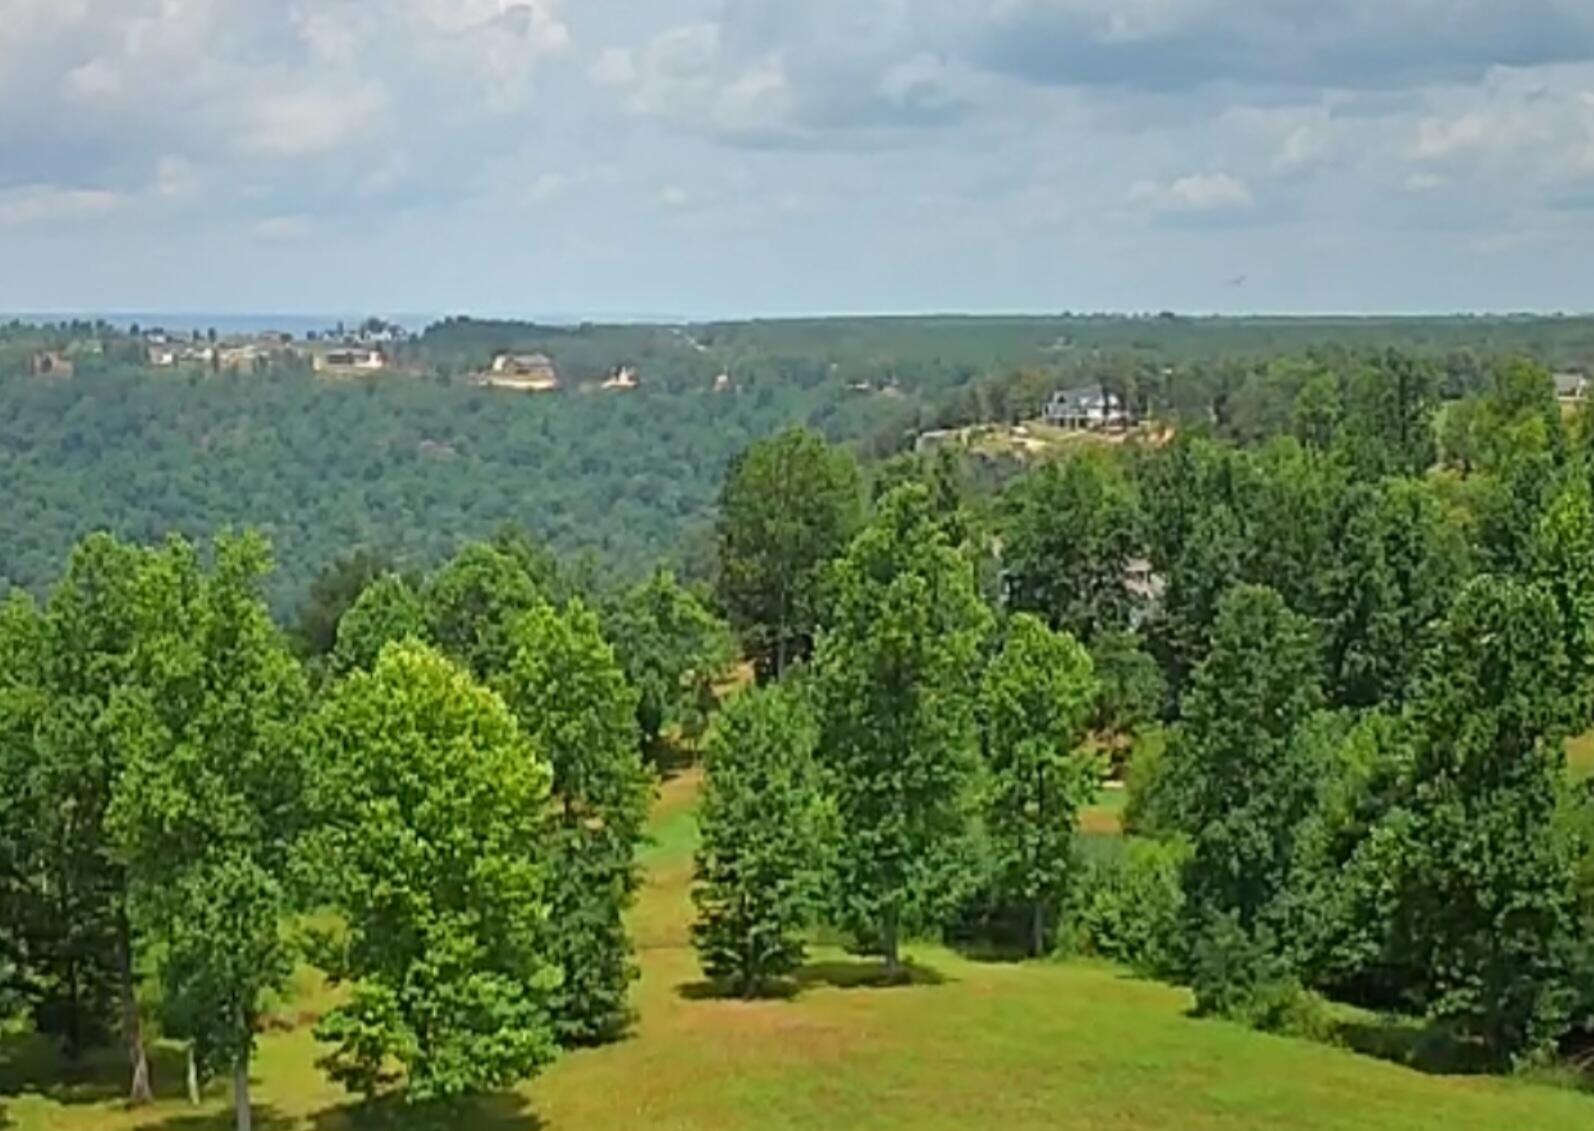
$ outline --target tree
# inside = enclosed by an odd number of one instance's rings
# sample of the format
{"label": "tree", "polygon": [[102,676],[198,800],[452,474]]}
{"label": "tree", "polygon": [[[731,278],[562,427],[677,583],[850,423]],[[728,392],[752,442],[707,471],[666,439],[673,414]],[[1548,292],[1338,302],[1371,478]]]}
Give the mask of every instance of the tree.
{"label": "tree", "polygon": [[1003,648],[985,671],[980,701],[986,765],[985,827],[994,858],[998,891],[1030,907],[1030,954],[1037,957],[1046,951],[1047,934],[1066,896],[1073,866],[1073,844],[1079,809],[1092,798],[1100,774],[1096,760],[1082,748],[1097,692],[1090,655],[1070,634],[1052,632],[1040,619],[1021,613],[1010,622]]}
{"label": "tree", "polygon": [[900,933],[909,916],[952,894],[956,851],[966,831],[977,736],[972,688],[990,615],[978,598],[971,563],[948,543],[923,486],[907,486],[889,495],[835,570],[833,618],[820,640],[816,658],[823,758],[838,811],[838,883],[845,917],[871,931],[893,977],[900,972]]}
{"label": "tree", "polygon": [[823,567],[843,553],[861,521],[861,482],[855,460],[843,450],[832,448],[816,435],[799,428],[751,446],[733,463],[721,492],[718,523],[720,599],[743,639],[744,649],[765,676],[780,677],[791,662],[809,655],[819,617],[819,588]]}
{"label": "tree", "polygon": [[805,952],[803,934],[814,910],[819,889],[821,808],[814,761],[815,724],[806,706],[785,687],[749,691],[732,700],[713,728],[705,760],[707,772],[699,818],[701,839],[695,857],[693,941],[708,977],[726,980],[741,996],[756,997],[801,966]]}
{"label": "tree", "polygon": [[331,652],[337,640],[338,627],[343,617],[371,584],[391,572],[393,563],[384,555],[362,548],[339,558],[326,567],[311,585],[309,596],[299,610],[293,632],[295,640],[302,654],[308,657],[322,656]]}
{"label": "tree", "polygon": [[658,570],[649,581],[621,596],[608,617],[608,628],[628,680],[637,691],[636,711],[643,749],[656,759],[660,753],[662,732],[667,726],[677,725],[686,740],[695,740],[705,730],[715,701],[715,684],[731,666],[735,645],[727,628],[667,571]]}
{"label": "tree", "polygon": [[1532,552],[1533,576],[1554,601],[1562,631],[1562,643],[1567,662],[1566,683],[1563,692],[1566,726],[1575,733],[1586,729],[1594,717],[1594,501],[1587,480],[1576,476],[1559,492],[1540,521]]}
{"label": "tree", "polygon": [[1397,480],[1354,488],[1345,498],[1334,538],[1336,559],[1326,578],[1324,644],[1328,687],[1335,704],[1363,708],[1386,704],[1399,709],[1412,687],[1422,659],[1469,569],[1466,539],[1431,491],[1421,481]]}
{"label": "tree", "polygon": [[1221,601],[1209,653],[1195,671],[1167,757],[1178,775],[1176,810],[1194,849],[1184,877],[1187,902],[1197,936],[1232,927],[1255,942],[1275,923],[1289,882],[1294,840],[1315,801],[1318,773],[1297,733],[1321,702],[1316,652],[1308,622],[1289,610],[1277,593],[1262,587],[1239,586]]}
{"label": "tree", "polygon": [[1293,431],[1297,440],[1306,447],[1321,452],[1330,450],[1340,427],[1343,414],[1338,381],[1332,374],[1323,373],[1309,380],[1296,396],[1293,409]]}
{"label": "tree", "polygon": [[396,575],[387,574],[372,581],[340,619],[336,627],[336,641],[329,658],[333,673],[343,675],[355,670],[371,670],[386,645],[409,639],[426,641],[430,639],[425,607],[421,598],[404,579]]}
{"label": "tree", "polygon": [[551,773],[541,751],[520,729],[501,699],[431,649],[411,641],[387,647],[371,673],[356,672],[336,688],[314,719],[315,763],[313,794],[319,828],[310,840],[305,862],[346,924],[346,935],[324,941],[319,961],[336,982],[351,984],[349,999],[326,1015],[316,1034],[336,1046],[324,1062],[334,1078],[370,1096],[384,1083],[390,1062],[403,1067],[410,1102],[446,1099],[507,1085],[530,1075],[554,1056],[557,1041],[547,1005],[561,978],[548,941],[546,872],[552,856],[546,815]]}
{"label": "tree", "polygon": [[279,922],[288,909],[288,865],[304,812],[298,730],[307,696],[300,667],[281,640],[259,593],[270,567],[269,549],[257,535],[218,540],[214,570],[206,576],[192,550],[178,542],[150,562],[143,581],[146,593],[170,596],[139,606],[159,617],[141,626],[134,684],[115,706],[111,730],[125,764],[107,818],[128,871],[133,911],[152,936],[166,942],[160,965],[168,1010],[186,1028],[199,1072],[232,1071],[238,1131],[250,1129],[249,1066],[265,993],[282,989],[293,967]]}
{"label": "tree", "polygon": [[1052,626],[1088,641],[1101,632],[1126,629],[1135,602],[1126,586],[1127,568],[1137,549],[1139,514],[1128,481],[1106,455],[1087,454],[1044,465],[1017,480],[1004,497],[1000,527],[1008,607],[1041,616]]}
{"label": "tree", "polygon": [[40,616],[21,603],[8,604],[4,618],[5,652],[19,665],[7,671],[6,707],[17,711],[0,728],[0,790],[7,819],[2,840],[13,869],[0,891],[11,949],[19,954],[35,1021],[43,1031],[60,1036],[73,1056],[107,1033],[113,1012],[129,1058],[131,1101],[147,1103],[152,1095],[135,979],[139,941],[129,905],[129,883],[105,818],[123,771],[122,748],[112,729],[114,707],[130,691],[142,625],[163,611],[142,585],[151,554],[98,534],[78,547]]}
{"label": "tree", "polygon": [[590,1044],[619,1037],[631,1019],[626,995],[635,971],[623,917],[637,887],[635,860],[652,785],[640,759],[636,730],[636,693],[628,684],[611,648],[603,639],[597,618],[577,599],[562,611],[543,605],[522,617],[512,631],[513,659],[495,685],[525,733],[550,758],[553,799],[558,812],[549,888],[552,953],[564,977],[548,1002],[564,1044]]}
{"label": "tree", "polygon": [[1412,835],[1399,882],[1397,933],[1400,949],[1426,974],[1418,996],[1430,1013],[1477,1037],[1498,1058],[1530,1059],[1551,1049],[1566,1025],[1574,922],[1572,853],[1555,820],[1563,763],[1558,695],[1567,664],[1554,600],[1537,587],[1486,575],[1471,582],[1457,599],[1415,709],[1419,731],[1412,770]]}
{"label": "tree", "polygon": [[510,633],[515,620],[547,599],[522,554],[480,543],[467,546],[429,579],[422,596],[427,618],[428,637],[444,654],[466,666],[479,679],[488,679],[506,669],[512,652]]}

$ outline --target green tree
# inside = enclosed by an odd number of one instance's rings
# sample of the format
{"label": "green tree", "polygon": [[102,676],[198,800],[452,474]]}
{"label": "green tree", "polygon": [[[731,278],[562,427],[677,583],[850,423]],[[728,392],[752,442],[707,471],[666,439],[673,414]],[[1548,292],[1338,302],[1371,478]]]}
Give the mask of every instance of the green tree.
{"label": "green tree", "polygon": [[334,1078],[369,1096],[386,1081],[389,1064],[402,1067],[410,1102],[447,1099],[509,1085],[533,1073],[555,1055],[556,1037],[547,1002],[561,980],[548,940],[546,871],[551,859],[547,813],[551,774],[541,751],[520,729],[502,700],[434,651],[413,641],[387,648],[371,673],[357,672],[337,687],[314,719],[316,832],[311,839],[305,863],[345,922],[346,933],[323,941],[320,963],[334,981],[350,985],[349,998],[326,1015],[316,1034],[336,1046],[324,1062]]}
{"label": "green tree", "polygon": [[479,679],[489,679],[506,668],[513,650],[510,639],[512,627],[519,617],[548,599],[523,553],[511,552],[496,545],[481,543],[466,546],[428,580],[422,595],[427,621],[428,637],[444,654],[466,666]]}
{"label": "green tree", "polygon": [[512,630],[513,660],[495,685],[525,732],[549,758],[557,817],[549,884],[552,953],[564,976],[549,1003],[564,1044],[590,1044],[619,1037],[630,1021],[627,992],[635,970],[623,916],[637,889],[636,856],[652,784],[641,762],[636,731],[636,696],[602,634],[597,617],[575,599],[563,612],[545,604],[522,617]]}
{"label": "green tree", "polygon": [[332,672],[344,675],[356,670],[371,670],[387,644],[413,639],[425,642],[430,639],[425,606],[421,598],[403,578],[393,574],[386,574],[370,582],[351,606],[341,617],[336,627],[336,640],[330,656]]}
{"label": "green tree", "polygon": [[818,602],[822,570],[844,551],[862,519],[862,485],[856,463],[848,452],[830,446],[814,433],[798,429],[750,446],[732,465],[721,492],[718,523],[720,600],[742,638],[744,649],[765,676],[779,677],[791,662],[809,655],[819,614]]}
{"label": "green tree", "polygon": [[326,567],[311,585],[308,597],[299,610],[293,630],[294,639],[303,656],[310,657],[323,656],[331,652],[337,640],[338,627],[344,615],[358,600],[368,586],[392,571],[392,563],[385,555],[362,548],[339,558]]}
{"label": "green tree", "polygon": [[1341,424],[1343,413],[1338,381],[1332,374],[1321,374],[1308,381],[1296,396],[1293,409],[1293,432],[1297,440],[1306,447],[1321,452],[1327,451],[1332,447]]}
{"label": "green tree", "polygon": [[732,700],[712,730],[705,759],[707,773],[699,818],[701,838],[695,857],[693,941],[708,976],[728,981],[735,991],[749,998],[767,992],[772,982],[797,970],[805,955],[803,932],[815,909],[819,889],[821,808],[813,754],[817,735],[811,713],[790,690],[774,687],[745,693]]}
{"label": "green tree", "polygon": [[1572,478],[1551,503],[1539,523],[1532,552],[1533,576],[1554,601],[1562,630],[1562,643],[1567,662],[1563,701],[1566,725],[1574,732],[1585,730],[1594,720],[1594,502],[1588,482],[1581,477]]}
{"label": "green tree", "polygon": [[141,626],[134,681],[116,705],[110,725],[124,765],[107,819],[129,873],[132,908],[152,937],[165,941],[160,966],[169,1014],[181,1020],[200,1074],[232,1072],[238,1131],[250,1128],[249,1067],[264,996],[285,986],[293,964],[278,921],[288,910],[288,864],[304,813],[298,731],[307,694],[300,667],[280,637],[261,596],[261,585],[271,568],[269,550],[257,535],[218,540],[215,568],[206,575],[190,547],[176,543],[148,563],[140,611],[152,618]]}
{"label": "green tree", "polygon": [[22,954],[27,996],[39,1029],[60,1037],[74,1057],[115,1027],[127,1050],[131,1072],[130,1097],[134,1103],[148,1103],[151,1093],[136,986],[139,942],[129,902],[129,882],[106,819],[124,769],[122,744],[115,739],[114,708],[132,688],[143,623],[162,612],[143,584],[150,554],[100,534],[81,543],[40,616],[24,603],[11,602],[3,619],[6,656],[16,664],[5,673],[7,718],[0,727],[0,791],[7,824],[0,836],[11,870],[0,886],[10,948]]}
{"label": "green tree", "polygon": [[1537,587],[1485,575],[1468,584],[1455,603],[1415,710],[1419,732],[1414,756],[1411,842],[1401,874],[1397,935],[1400,948],[1426,976],[1419,996],[1432,1015],[1456,1023],[1498,1058],[1530,1058],[1550,1050],[1566,1025],[1574,925],[1572,852],[1555,819],[1564,764],[1558,695],[1567,666],[1554,600]]}
{"label": "green tree", "polygon": [[1326,580],[1324,655],[1329,691],[1336,704],[1362,708],[1388,704],[1398,709],[1410,692],[1422,659],[1468,571],[1468,551],[1463,533],[1423,482],[1399,479],[1355,488],[1345,498],[1335,537],[1335,560]]}
{"label": "green tree", "polygon": [[716,700],[715,685],[732,665],[735,644],[727,627],[667,571],[659,570],[648,582],[625,593],[611,610],[607,626],[626,675],[637,692],[637,720],[644,750],[657,760],[665,727],[676,726],[686,741],[695,741],[704,731]]}
{"label": "green tree", "polygon": [[[1178,813],[1194,849],[1185,874],[1186,903],[1198,935],[1231,928],[1259,944],[1276,921],[1289,883],[1295,836],[1314,805],[1318,776],[1297,733],[1320,703],[1316,650],[1308,622],[1289,610],[1277,593],[1264,587],[1240,586],[1222,600],[1209,653],[1194,673],[1167,758],[1177,767]],[[1230,987],[1219,985],[1205,988],[1209,994],[1222,996]],[[1197,1003],[1211,1009],[1211,998]]]}
{"label": "green tree", "polygon": [[1100,632],[1126,629],[1135,602],[1126,585],[1128,564],[1137,551],[1139,516],[1130,483],[1106,454],[1091,453],[1048,464],[1018,479],[1003,498],[1000,527],[1007,602],[1012,610],[1040,615],[1053,627],[1090,641]]}
{"label": "green tree", "polygon": [[923,486],[906,486],[888,496],[835,570],[833,620],[820,639],[816,660],[823,755],[839,813],[838,882],[844,917],[872,932],[893,977],[900,972],[900,934],[909,917],[952,895],[957,851],[967,829],[977,742],[973,681],[991,616],[978,597],[971,563],[948,543]]}
{"label": "green tree", "polygon": [[1030,954],[1037,957],[1047,950],[1047,935],[1067,895],[1074,865],[1073,847],[1079,809],[1093,797],[1100,771],[1097,759],[1083,748],[1097,691],[1090,654],[1070,635],[1051,631],[1040,619],[1022,613],[1011,620],[1003,647],[985,671],[980,700],[986,770],[984,825],[993,856],[998,891],[1029,908]]}

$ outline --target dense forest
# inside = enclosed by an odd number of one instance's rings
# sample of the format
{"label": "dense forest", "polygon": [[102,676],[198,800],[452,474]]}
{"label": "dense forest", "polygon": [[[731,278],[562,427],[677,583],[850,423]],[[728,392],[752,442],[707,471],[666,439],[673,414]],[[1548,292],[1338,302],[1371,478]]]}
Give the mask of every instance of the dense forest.
{"label": "dense forest", "polygon": [[[281,569],[268,584],[272,606],[283,616],[302,599],[314,575],[353,547],[364,547],[406,568],[430,568],[463,543],[511,524],[526,528],[567,559],[589,553],[591,569],[619,579],[637,579],[663,559],[699,580],[709,572],[708,530],[720,475],[741,447],[790,425],[804,425],[871,458],[906,450],[927,427],[1031,417],[1055,388],[1088,382],[1111,387],[1149,415],[1211,429],[1219,437],[1250,443],[1286,427],[1299,389],[1322,371],[1353,372],[1392,347],[1436,367],[1441,393],[1454,396],[1486,386],[1491,358],[1522,354],[1552,367],[1581,367],[1594,360],[1594,322],[1582,319],[1247,319],[1081,317],[857,319],[666,326],[549,327],[454,318],[392,347],[398,369],[375,377],[323,382],[301,364],[242,374],[148,369],[139,337],[102,323],[0,327],[0,471],[6,480],[0,582],[40,593],[73,542],[96,529],[147,542],[175,531],[199,540],[228,527],[253,526],[271,536]],[[504,351],[545,351],[560,370],[567,391],[534,397],[470,386],[463,378]],[[590,385],[624,365],[639,370],[642,388],[620,395],[590,391]],[[45,352],[74,362],[71,376],[36,371]]]}

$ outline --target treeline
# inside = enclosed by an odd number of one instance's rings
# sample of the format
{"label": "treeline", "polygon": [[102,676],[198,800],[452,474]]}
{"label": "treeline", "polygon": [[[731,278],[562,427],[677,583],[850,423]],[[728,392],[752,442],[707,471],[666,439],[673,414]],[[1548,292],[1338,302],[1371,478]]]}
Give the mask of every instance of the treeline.
{"label": "treeline", "polygon": [[[1077,945],[1193,986],[1199,1011],[1315,1036],[1334,1029],[1326,999],[1427,1019],[1475,1064],[1537,1064],[1580,1040],[1593,1019],[1594,793],[1566,776],[1564,740],[1594,722],[1594,442],[1585,414],[1566,419],[1547,369],[1523,361],[1492,365],[1478,394],[1447,404],[1434,367],[1393,360],[1381,369],[1322,370],[1300,384],[1282,433],[1248,448],[1189,432],[1168,444],[1087,451],[1018,476],[994,496],[974,492],[952,457],[892,462],[871,476],[876,501],[866,518],[840,456],[797,438],[759,447],[734,467],[721,516],[722,597],[768,685],[731,704],[709,743],[696,931],[706,968],[739,992],[758,993],[795,968],[809,929],[822,922],[897,968],[901,938],[923,933],[1038,952]],[[1113,850],[1076,839],[1077,814],[1113,763],[1128,780],[1130,838]]]}
{"label": "treeline", "polygon": [[211,1076],[231,1076],[240,1128],[249,1127],[249,1064],[267,1010],[300,962],[311,961],[343,992],[316,1027],[328,1075],[367,1097],[399,1087],[409,1102],[443,1101],[523,1080],[565,1047],[611,1041],[628,1028],[633,960],[622,917],[637,887],[635,856],[651,792],[651,765],[669,746],[693,741],[734,651],[727,629],[667,573],[629,590],[587,597],[523,536],[470,545],[429,577],[365,572],[357,585],[321,590],[336,632],[295,654],[262,600],[271,560],[264,540],[252,534],[219,538],[207,554],[179,538],[145,549],[99,534],[82,543],[43,604],[15,595],[0,612],[0,1019],[20,1015],[75,1058],[115,1037],[127,1048],[132,1101],[150,1099],[148,1033],[185,1043],[194,1097]]}

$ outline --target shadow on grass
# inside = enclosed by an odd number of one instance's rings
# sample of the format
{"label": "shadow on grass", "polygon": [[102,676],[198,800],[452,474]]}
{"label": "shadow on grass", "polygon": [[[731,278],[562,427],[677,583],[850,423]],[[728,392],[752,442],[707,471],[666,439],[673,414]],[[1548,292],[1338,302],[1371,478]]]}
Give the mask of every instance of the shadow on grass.
{"label": "shadow on grass", "polygon": [[1366,1021],[1344,1022],[1335,1027],[1334,1035],[1338,1042],[1358,1053],[1394,1063],[1431,1075],[1483,1075],[1498,1069],[1478,1042],[1461,1037],[1447,1026],[1401,1017],[1390,1017]]}
{"label": "shadow on grass", "polygon": [[359,1103],[328,1109],[316,1114],[311,1122],[315,1131],[543,1131],[545,1125],[524,1096],[509,1092],[452,1101],[421,1104],[407,1104],[398,1096],[387,1096],[368,1103]]}
{"label": "shadow on grass", "polygon": [[[130,1080],[130,1071],[125,1051],[120,1047],[92,1049],[76,1060],[66,1057],[51,1038],[27,1032],[0,1037],[0,1097],[34,1093],[61,1105],[96,1104],[126,1098]],[[159,1100],[186,1096],[186,1069],[184,1052],[176,1046],[155,1044],[146,1049],[152,1085]]]}
{"label": "shadow on grass", "polygon": [[[138,1131],[232,1131],[235,1125],[235,1114],[229,1097],[225,1107],[212,1111],[182,1113],[139,1125]],[[252,1124],[255,1131],[285,1131],[294,1126],[294,1121],[269,1105],[255,1104],[252,1109]]]}
{"label": "shadow on grass", "polygon": [[793,977],[772,982],[756,995],[745,995],[725,981],[704,980],[677,986],[677,995],[689,1001],[792,1000],[811,988],[830,988],[846,990],[867,989],[879,990],[944,984],[949,980],[936,969],[911,960],[905,960],[897,973],[888,972],[882,962],[869,960],[833,960],[806,964]]}

